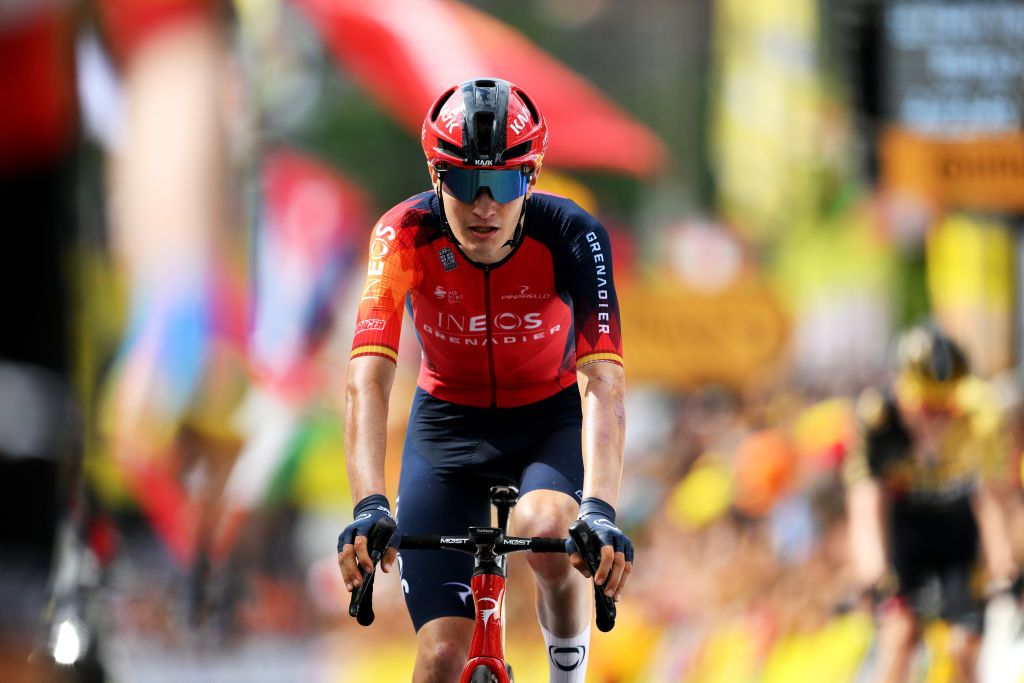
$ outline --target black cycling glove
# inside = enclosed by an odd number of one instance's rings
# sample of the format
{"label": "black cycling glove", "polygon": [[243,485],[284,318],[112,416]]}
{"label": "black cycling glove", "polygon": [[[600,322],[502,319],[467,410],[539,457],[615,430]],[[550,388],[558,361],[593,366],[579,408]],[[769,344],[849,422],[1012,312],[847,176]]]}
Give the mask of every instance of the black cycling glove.
{"label": "black cycling glove", "polygon": [[[632,562],[634,558],[634,552],[632,540],[614,524],[616,515],[614,508],[606,502],[596,497],[588,497],[583,500],[580,507],[578,519],[583,520],[597,537],[603,545],[610,545],[614,552],[623,552],[626,561]],[[571,538],[567,542],[567,551],[571,554],[578,551]]]}
{"label": "black cycling glove", "polygon": [[[369,536],[370,530],[377,521],[384,517],[392,517],[388,501],[384,495],[377,494],[366,497],[357,503],[353,511],[353,521],[339,534],[337,550],[341,553],[345,544],[354,544],[356,536]],[[390,545],[394,546],[397,541],[398,534],[396,530]]]}

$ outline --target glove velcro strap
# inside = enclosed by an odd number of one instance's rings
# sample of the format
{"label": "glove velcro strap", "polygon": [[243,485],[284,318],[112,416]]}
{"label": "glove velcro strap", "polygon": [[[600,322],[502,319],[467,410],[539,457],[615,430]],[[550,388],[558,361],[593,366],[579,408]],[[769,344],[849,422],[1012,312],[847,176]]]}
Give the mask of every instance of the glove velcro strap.
{"label": "glove velcro strap", "polygon": [[353,518],[358,517],[359,514],[381,507],[388,511],[390,517],[390,508],[388,500],[383,494],[374,494],[364,498],[357,503],[353,510]]}
{"label": "glove velcro strap", "polygon": [[608,503],[600,498],[592,497],[587,497],[582,500],[580,507],[578,519],[582,519],[588,515],[595,514],[606,518],[614,523],[616,518],[616,513],[614,508]]}

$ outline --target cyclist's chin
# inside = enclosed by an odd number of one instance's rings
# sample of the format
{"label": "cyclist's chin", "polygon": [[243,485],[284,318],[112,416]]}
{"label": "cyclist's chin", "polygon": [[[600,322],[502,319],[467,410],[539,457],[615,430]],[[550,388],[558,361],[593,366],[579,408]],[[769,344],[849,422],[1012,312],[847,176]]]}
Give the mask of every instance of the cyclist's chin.
{"label": "cyclist's chin", "polygon": [[508,238],[499,240],[499,235],[495,234],[492,239],[484,243],[475,243],[471,241],[464,241],[462,244],[462,250],[466,257],[477,263],[484,264],[492,264],[500,261],[508,255],[509,249],[506,245]]}

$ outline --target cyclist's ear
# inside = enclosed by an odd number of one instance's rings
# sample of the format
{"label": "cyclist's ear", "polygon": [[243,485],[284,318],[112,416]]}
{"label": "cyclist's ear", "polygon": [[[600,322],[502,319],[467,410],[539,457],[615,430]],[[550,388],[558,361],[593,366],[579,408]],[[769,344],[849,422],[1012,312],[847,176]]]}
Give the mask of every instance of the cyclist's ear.
{"label": "cyclist's ear", "polygon": [[529,183],[525,197],[528,199],[532,196],[533,193],[536,188],[538,177],[539,172],[539,168],[533,168],[528,173]]}

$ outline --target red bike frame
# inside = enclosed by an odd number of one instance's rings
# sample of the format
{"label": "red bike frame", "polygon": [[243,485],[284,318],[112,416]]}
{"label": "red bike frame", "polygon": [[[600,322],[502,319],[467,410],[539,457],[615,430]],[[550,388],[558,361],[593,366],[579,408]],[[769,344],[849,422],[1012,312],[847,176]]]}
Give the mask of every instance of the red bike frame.
{"label": "red bike frame", "polygon": [[484,573],[472,577],[471,586],[476,608],[475,624],[467,661],[459,683],[468,683],[474,670],[481,665],[486,665],[498,679],[500,683],[509,683],[504,657],[504,598],[507,578],[499,574]]}

